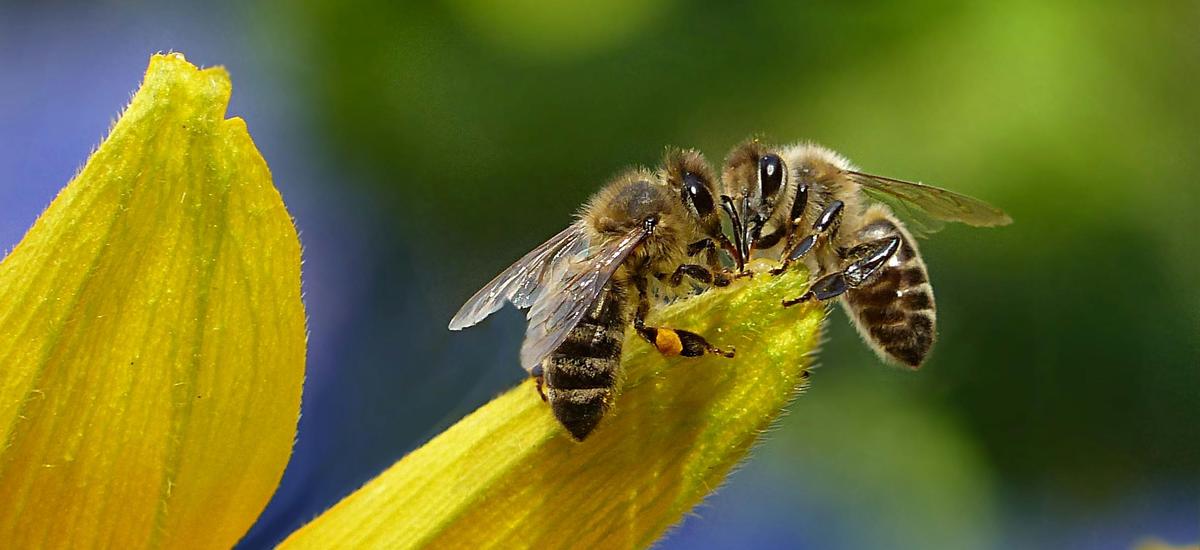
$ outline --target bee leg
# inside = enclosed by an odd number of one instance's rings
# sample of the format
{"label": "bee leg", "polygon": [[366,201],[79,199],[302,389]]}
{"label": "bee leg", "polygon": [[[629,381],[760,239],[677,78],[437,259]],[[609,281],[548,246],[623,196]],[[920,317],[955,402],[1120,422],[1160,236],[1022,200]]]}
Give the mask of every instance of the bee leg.
{"label": "bee leg", "polygon": [[853,259],[844,269],[824,276],[815,281],[805,293],[797,298],[783,301],[783,306],[788,307],[814,299],[822,301],[839,296],[848,290],[865,284],[878,272],[895,253],[901,243],[901,238],[894,235],[858,245],[845,252],[845,255]]}
{"label": "bee leg", "polygon": [[732,349],[727,351],[712,345],[702,336],[691,331],[658,327],[646,326],[644,320],[650,306],[645,290],[646,283],[644,278],[637,278],[635,283],[639,293],[639,301],[633,324],[635,329],[640,336],[652,345],[662,354],[666,356],[698,357],[707,353],[732,358],[736,351]]}
{"label": "bee leg", "polygon": [[718,249],[723,250],[733,256],[736,254],[736,249],[734,244],[723,234],[719,234],[716,238],[715,242],[713,238],[705,238],[690,244],[686,247],[686,252],[689,257],[693,257],[703,252],[710,252],[715,253]]}
{"label": "bee leg", "polygon": [[772,275],[779,275],[786,271],[792,261],[790,252],[794,251],[797,245],[797,228],[802,221],[807,207],[809,187],[806,182],[800,181],[797,187],[790,212],[788,224],[777,229],[778,232],[787,234],[787,239],[783,247],[783,254],[780,267],[771,271]]}
{"label": "bee leg", "polygon": [[696,357],[708,354],[718,355],[730,358],[735,357],[735,350],[731,349],[727,351],[712,345],[703,337],[691,331],[658,327],[648,327],[643,325],[637,329],[639,335],[654,346],[660,353],[666,356],[673,356]]}
{"label": "bee leg", "polygon": [[830,241],[836,234],[840,226],[844,205],[841,200],[833,200],[819,215],[812,227],[812,231],[797,243],[793,245],[789,242],[785,248],[781,267],[772,271],[772,274],[777,275],[785,271],[789,265],[803,257],[815,247],[820,240]]}
{"label": "bee leg", "polygon": [[[732,279],[727,269],[721,266],[718,256],[718,245],[712,238],[706,238],[687,245],[686,253],[688,257],[694,257],[702,253],[706,253],[705,257],[708,268],[712,274],[711,281],[704,281],[719,287],[728,286]],[[722,233],[719,237],[721,249],[723,249],[733,257],[734,253],[733,245]],[[672,283],[676,286],[680,283]]]}
{"label": "bee leg", "polygon": [[686,251],[687,257],[693,257],[703,252],[714,250],[716,246],[711,238],[705,238],[687,245]]}
{"label": "bee leg", "polygon": [[774,247],[783,237],[787,231],[787,227],[781,225],[767,235],[761,236],[756,240],[755,248],[762,249],[768,249]]}
{"label": "bee leg", "polygon": [[548,402],[547,397],[544,391],[544,373],[542,365],[536,365],[530,372],[531,375],[535,380],[536,389],[543,402]]}
{"label": "bee leg", "polygon": [[[672,287],[679,286],[683,281],[683,277],[686,275],[699,282],[709,284],[714,282],[714,274],[703,266],[695,264],[682,264],[676,269],[673,274],[668,277],[661,273],[658,278],[665,281]],[[728,284],[727,280],[724,284]]]}
{"label": "bee leg", "polygon": [[835,272],[835,273],[822,277],[812,284],[806,292],[799,297],[794,299],[786,299],[781,303],[785,307],[789,307],[815,299],[822,301],[839,296],[849,288],[843,272]]}
{"label": "bee leg", "polygon": [[[724,271],[717,256],[717,246],[711,238],[706,238],[687,245],[686,254],[691,258],[705,252],[705,259],[709,267],[710,275],[706,281],[698,277],[692,277],[707,283],[720,287],[727,286],[731,281],[730,277],[722,273]],[[732,245],[725,236],[721,234],[722,245],[727,251],[732,249]],[[684,267],[682,265],[672,277],[672,281],[681,276],[678,271]],[[672,286],[678,286],[679,282],[671,282]],[[660,275],[660,280],[664,277]]]}

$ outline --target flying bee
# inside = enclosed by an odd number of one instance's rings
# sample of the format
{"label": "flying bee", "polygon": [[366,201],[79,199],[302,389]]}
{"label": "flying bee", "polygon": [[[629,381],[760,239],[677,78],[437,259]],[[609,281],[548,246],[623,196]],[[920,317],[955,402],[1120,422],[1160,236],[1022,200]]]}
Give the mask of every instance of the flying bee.
{"label": "flying bee", "polygon": [[[707,353],[733,357],[733,350],[723,351],[692,331],[645,325],[645,318],[651,307],[651,280],[678,287],[686,276],[702,283],[728,283],[720,278],[719,250],[733,251],[733,245],[721,232],[721,220],[714,200],[715,180],[712,168],[697,151],[669,149],[660,170],[633,169],[613,179],[586,203],[575,222],[521,258],[473,295],[450,321],[449,329],[457,330],[474,325],[509,302],[528,311],[529,322],[520,354],[522,366],[536,378],[538,390],[557,419],[576,440],[583,441],[593,430],[611,404],[618,377],[625,328],[632,324],[638,334],[664,355],[700,356]],[[691,257],[703,255],[706,266],[690,262]]]}
{"label": "flying bee", "polygon": [[722,174],[723,207],[731,219],[739,267],[756,252],[780,259],[783,265],[774,273],[782,272],[791,262],[804,261],[817,278],[799,298],[783,300],[784,307],[815,299],[823,301],[838,297],[862,337],[882,359],[894,361],[915,369],[922,365],[935,339],[936,308],[926,266],[919,253],[914,236],[888,205],[911,215],[914,229],[923,234],[938,230],[946,220],[977,226],[1007,225],[1013,220],[1004,212],[977,199],[932,186],[862,173],[837,153],[812,143],[772,148],[753,139],[734,148],[727,157]]}

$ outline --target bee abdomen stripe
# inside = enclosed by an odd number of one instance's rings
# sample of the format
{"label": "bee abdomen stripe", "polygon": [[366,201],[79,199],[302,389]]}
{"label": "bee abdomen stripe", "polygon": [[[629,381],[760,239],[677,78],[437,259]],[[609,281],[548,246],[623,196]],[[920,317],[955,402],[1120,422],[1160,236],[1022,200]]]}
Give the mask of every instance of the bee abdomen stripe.
{"label": "bee abdomen stripe", "polygon": [[910,287],[919,285],[928,282],[928,278],[925,269],[918,267],[911,267],[900,271],[900,280],[902,285]]}
{"label": "bee abdomen stripe", "polygon": [[904,345],[896,346],[885,346],[886,351],[898,360],[907,365],[914,368],[920,366],[928,352],[929,346],[911,345]]}
{"label": "bee abdomen stripe", "polygon": [[598,358],[610,358],[620,354],[620,341],[608,331],[598,332],[586,329],[581,330],[577,327],[555,351],[555,355],[567,357]]}
{"label": "bee abdomen stripe", "polygon": [[917,314],[911,316],[907,323],[900,323],[888,325],[877,325],[869,328],[871,335],[887,353],[910,367],[918,367],[923,361],[933,344],[933,319],[927,315]]}
{"label": "bee abdomen stripe", "polygon": [[607,388],[577,389],[570,389],[548,388],[547,396],[556,419],[567,429],[576,440],[582,440],[587,437],[596,426],[602,417],[608,405],[608,400],[611,394],[611,390]]}
{"label": "bee abdomen stripe", "polygon": [[931,341],[934,329],[934,322],[933,317],[927,314],[923,314],[914,312],[911,316],[909,323],[915,333],[921,336],[928,336]]}
{"label": "bee abdomen stripe", "polygon": [[899,323],[904,321],[907,315],[904,310],[894,307],[864,307],[858,312],[863,321],[871,325],[883,325]]}
{"label": "bee abdomen stripe", "polygon": [[545,378],[546,385],[557,389],[585,389],[610,388],[616,383],[616,373],[619,363],[619,350],[615,357],[603,359],[599,358],[561,357],[556,357],[551,360],[555,363],[546,369]]}
{"label": "bee abdomen stripe", "polygon": [[925,288],[917,288],[906,291],[900,299],[903,306],[912,310],[927,310],[933,308],[933,299],[931,293]]}
{"label": "bee abdomen stripe", "polygon": [[869,328],[871,335],[886,347],[890,343],[903,340],[912,336],[912,329],[905,323],[888,324],[874,325]]}
{"label": "bee abdomen stripe", "polygon": [[896,289],[895,285],[885,284],[879,284],[882,280],[870,286],[855,290],[851,296],[851,301],[857,308],[866,309],[876,309],[880,310],[895,309]]}
{"label": "bee abdomen stripe", "polygon": [[885,347],[907,341],[913,341],[932,340],[933,328],[933,320],[927,315],[911,315],[907,322],[876,325],[871,326],[869,330],[872,336],[876,339]]}

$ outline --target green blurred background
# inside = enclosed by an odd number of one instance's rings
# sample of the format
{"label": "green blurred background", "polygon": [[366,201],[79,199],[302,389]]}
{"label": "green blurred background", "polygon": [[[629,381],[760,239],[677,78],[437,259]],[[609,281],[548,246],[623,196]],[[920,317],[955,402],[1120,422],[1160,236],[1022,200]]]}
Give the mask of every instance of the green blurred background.
{"label": "green blurred background", "polygon": [[[473,330],[451,334],[443,327],[462,301],[511,261],[569,223],[574,210],[609,177],[630,164],[654,164],[667,144],[700,148],[718,163],[730,146],[753,134],[777,143],[812,139],[847,155],[867,171],[933,183],[982,198],[1008,210],[1016,224],[1002,229],[947,228],[922,244],[939,302],[940,340],[924,370],[914,373],[881,365],[836,310],[812,385],[728,485],[664,540],[663,548],[783,547],[850,548],[1128,547],[1146,535],[1179,542],[1200,540],[1200,215],[1200,3],[1013,2],[701,3],[626,0],[600,4],[456,0],[438,4],[311,2],[167,8],[132,2],[89,7],[13,3],[0,7],[0,55],[9,71],[0,90],[3,143],[20,144],[0,168],[34,181],[3,185],[4,247],[11,247],[84,155],[123,100],[153,50],[183,50],[194,63],[229,65],[235,84],[232,112],[245,117],[298,221],[306,248],[306,287],[314,337],[297,452],[275,499],[243,547],[266,547],[522,376],[515,358],[524,325],[511,309]],[[97,77],[64,89],[79,70]]]}

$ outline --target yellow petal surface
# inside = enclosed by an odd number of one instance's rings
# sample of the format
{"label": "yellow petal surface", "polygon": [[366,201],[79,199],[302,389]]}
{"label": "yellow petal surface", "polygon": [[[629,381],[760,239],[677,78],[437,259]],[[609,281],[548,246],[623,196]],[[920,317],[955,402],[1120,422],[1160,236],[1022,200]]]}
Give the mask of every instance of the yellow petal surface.
{"label": "yellow petal surface", "polygon": [[556,422],[529,381],[498,397],[399,462],[286,540],[282,548],[642,548],[650,545],[712,491],[717,488],[804,383],[825,311],[819,304],[783,309],[780,300],[797,296],[807,287],[802,271],[775,278],[764,275],[672,304],[651,316],[650,323],[698,331],[718,346],[736,346],[737,358],[665,358],[635,336],[626,336],[623,387],[611,410],[588,440],[576,444]]}
{"label": "yellow petal surface", "polygon": [[199,70],[178,54],[153,56],[141,88],[106,140],[0,266],[0,539],[4,548],[227,548],[248,529],[273,493],[288,459],[298,416],[305,355],[305,319],[300,296],[300,250],[297,235],[267,168],[241,120],[223,117],[232,87],[223,68]]}

